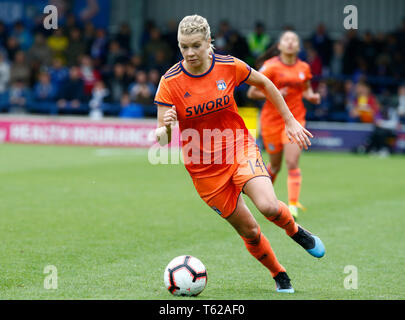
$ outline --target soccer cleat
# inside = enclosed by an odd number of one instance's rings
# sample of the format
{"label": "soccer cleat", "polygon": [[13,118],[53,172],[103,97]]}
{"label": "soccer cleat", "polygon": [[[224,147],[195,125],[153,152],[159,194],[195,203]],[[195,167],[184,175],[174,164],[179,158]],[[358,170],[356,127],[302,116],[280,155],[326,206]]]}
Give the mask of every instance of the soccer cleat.
{"label": "soccer cleat", "polygon": [[307,209],[299,202],[295,202],[297,203],[290,203],[289,206],[289,210],[291,213],[295,221],[296,220],[298,219],[298,209],[299,209],[305,212]]}
{"label": "soccer cleat", "polygon": [[319,258],[323,257],[325,253],[325,248],[320,238],[312,234],[298,225],[298,232],[294,234],[291,238],[300,245],[309,253],[313,256]]}
{"label": "soccer cleat", "polygon": [[296,205],[297,208],[305,212],[307,209],[299,202],[297,202]]}
{"label": "soccer cleat", "polygon": [[296,219],[297,221],[298,215],[298,211],[297,206],[293,205],[289,205],[288,207],[290,212],[292,215],[295,221]]}
{"label": "soccer cleat", "polygon": [[273,279],[275,280],[276,284],[276,291],[280,293],[294,293],[294,290],[290,282],[290,278],[288,276],[286,272],[279,272]]}

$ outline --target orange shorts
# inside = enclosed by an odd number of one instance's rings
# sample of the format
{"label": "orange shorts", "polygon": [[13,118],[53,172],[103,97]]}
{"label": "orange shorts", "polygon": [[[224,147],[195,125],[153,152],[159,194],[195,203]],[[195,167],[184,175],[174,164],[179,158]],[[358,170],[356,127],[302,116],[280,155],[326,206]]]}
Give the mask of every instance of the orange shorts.
{"label": "orange shorts", "polygon": [[[266,132],[262,132],[262,137],[264,146],[266,150],[269,154],[275,154],[281,152],[283,149],[284,145],[290,143],[290,141],[287,136],[285,132],[285,128],[284,123],[281,125],[271,127],[271,130],[266,130]],[[306,123],[305,119],[297,119],[304,128]]]}
{"label": "orange shorts", "polygon": [[259,148],[256,146],[250,153],[242,157],[236,164],[231,166],[229,170],[218,176],[200,178],[192,177],[194,185],[201,198],[215,211],[222,217],[225,218],[229,217],[235,210],[239,196],[245,184],[251,179],[258,176],[265,176],[270,177],[262,158]]}

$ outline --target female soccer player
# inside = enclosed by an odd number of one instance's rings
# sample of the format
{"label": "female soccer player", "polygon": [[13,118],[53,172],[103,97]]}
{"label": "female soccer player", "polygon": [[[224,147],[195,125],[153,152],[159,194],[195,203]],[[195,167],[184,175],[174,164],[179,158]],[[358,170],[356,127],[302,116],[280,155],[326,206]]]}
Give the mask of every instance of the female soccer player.
{"label": "female soccer player", "polygon": [[286,124],[286,132],[300,147],[309,148],[311,133],[304,129],[292,115],[279,92],[269,79],[234,57],[215,54],[211,43],[210,28],[206,19],[197,15],[185,16],[178,26],[178,40],[181,53],[184,59],[169,69],[161,79],[154,101],[158,106],[158,127],[156,131],[157,141],[163,146],[171,141],[172,126],[178,121],[181,134],[183,156],[185,165],[200,196],[209,206],[233,226],[243,240],[248,251],[269,270],[276,283],[277,292],[294,292],[285,268],[278,262],[268,240],[262,233],[259,226],[240,195],[242,191],[250,198],[261,213],[269,220],[285,230],[288,235],[312,255],[319,258],[324,255],[325,249],[320,239],[296,224],[287,206],[276,198],[269,175],[265,167],[259,150],[238,112],[233,96],[234,88],[244,82],[259,87],[279,111]]}
{"label": "female soccer player", "polygon": [[[268,59],[268,56],[272,55],[273,48],[269,49],[260,60],[267,59],[259,71],[273,82],[280,91],[284,98],[293,115],[304,128],[306,111],[302,99],[303,97],[313,104],[320,104],[320,95],[313,92],[310,82],[312,76],[310,68],[308,64],[300,60],[297,56],[299,49],[299,37],[294,31],[286,31],[282,33],[276,46],[279,51],[279,55]],[[280,114],[275,107],[271,100],[267,99],[263,107],[261,115],[261,132],[265,149],[270,155],[270,163],[267,168],[274,184],[277,175],[281,168],[283,153],[285,154],[285,158],[288,171],[288,176],[287,180],[289,208],[292,214],[295,218],[299,217],[297,208],[305,209],[299,202],[299,198],[302,180],[301,171],[299,167],[299,159],[301,151],[300,145],[289,143],[289,139],[284,129],[284,121]],[[266,99],[266,95],[258,88],[253,86],[248,89],[248,97],[254,99]]]}

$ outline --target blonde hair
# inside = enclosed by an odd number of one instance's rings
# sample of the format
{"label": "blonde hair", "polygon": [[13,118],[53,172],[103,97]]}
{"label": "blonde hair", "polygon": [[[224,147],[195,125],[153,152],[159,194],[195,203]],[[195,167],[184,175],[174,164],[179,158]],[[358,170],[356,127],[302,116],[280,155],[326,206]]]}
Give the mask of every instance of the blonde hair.
{"label": "blonde hair", "polygon": [[[207,42],[211,37],[211,32],[210,27],[207,20],[203,17],[196,14],[193,15],[185,16],[179,24],[178,29],[178,40],[180,35],[189,35],[199,33],[201,33]],[[210,47],[210,52],[213,54],[214,46],[211,42]]]}

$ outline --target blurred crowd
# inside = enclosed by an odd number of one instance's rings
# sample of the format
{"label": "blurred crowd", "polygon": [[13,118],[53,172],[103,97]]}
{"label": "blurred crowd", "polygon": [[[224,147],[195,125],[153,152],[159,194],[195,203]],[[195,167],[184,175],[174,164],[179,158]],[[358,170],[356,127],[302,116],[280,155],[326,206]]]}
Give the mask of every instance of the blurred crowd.
{"label": "blurred crowd", "polygon": [[[147,117],[156,115],[156,108],[152,103],[161,75],[181,58],[177,43],[177,21],[169,21],[164,29],[159,28],[154,21],[146,21],[140,37],[139,50],[133,51],[133,35],[128,23],[122,23],[116,32],[96,28],[90,21],[81,25],[72,13],[56,30],[45,30],[41,21],[29,28],[19,21],[10,26],[0,22],[0,112],[18,113],[75,114],[89,114],[93,119],[107,115],[126,117]],[[360,34],[355,30],[348,31],[339,39],[331,39],[324,25],[320,24],[309,38],[303,38],[299,57],[310,64],[314,76],[312,84],[314,89],[322,95],[322,103],[317,106],[307,103],[308,120],[375,123],[383,121],[396,125],[405,120],[405,18],[398,28],[389,33],[377,33],[365,32]],[[277,39],[266,33],[266,26],[261,22],[256,22],[249,33],[243,34],[224,20],[213,31],[214,44],[216,52],[235,56],[258,68],[257,60]],[[247,85],[243,85],[235,91],[235,98],[240,106],[254,105],[261,107],[246,97]],[[285,29],[294,29],[291,25]]]}

